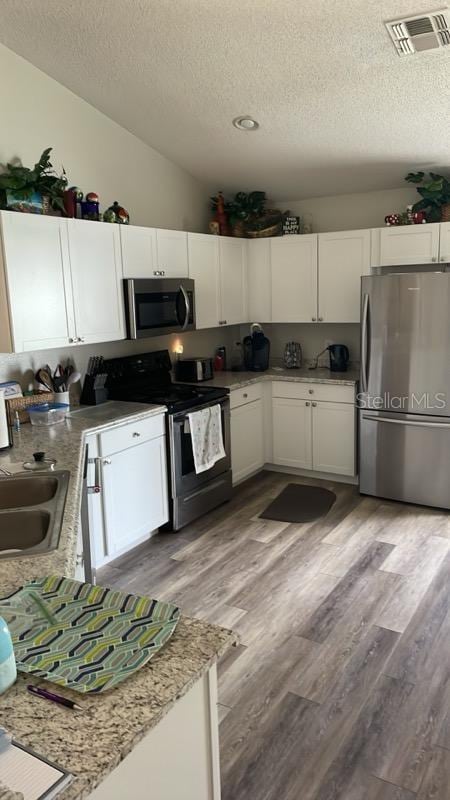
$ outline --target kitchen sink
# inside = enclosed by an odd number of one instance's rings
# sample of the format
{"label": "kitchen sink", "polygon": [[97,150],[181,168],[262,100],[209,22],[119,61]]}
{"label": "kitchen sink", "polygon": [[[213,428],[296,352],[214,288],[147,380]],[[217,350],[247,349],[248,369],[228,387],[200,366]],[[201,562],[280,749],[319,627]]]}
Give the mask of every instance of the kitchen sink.
{"label": "kitchen sink", "polygon": [[4,480],[0,478],[0,510],[11,508],[28,507],[47,502],[54,498],[58,487],[58,479],[53,476],[41,475],[28,476],[15,476]]}
{"label": "kitchen sink", "polygon": [[65,470],[50,475],[42,474],[31,475],[27,474],[20,474],[0,479],[0,559],[11,558],[48,552],[57,548],[59,541],[70,473]]}

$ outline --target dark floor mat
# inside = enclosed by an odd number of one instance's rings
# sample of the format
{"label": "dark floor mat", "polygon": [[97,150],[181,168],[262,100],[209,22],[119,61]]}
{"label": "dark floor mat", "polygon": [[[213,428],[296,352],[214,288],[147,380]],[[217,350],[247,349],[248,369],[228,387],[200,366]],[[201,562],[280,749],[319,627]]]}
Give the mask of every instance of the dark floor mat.
{"label": "dark floor mat", "polygon": [[326,514],[332,506],[336,499],[336,495],[332,492],[321,487],[299,484],[288,484],[278,496],[259,516],[260,518],[292,523],[300,523],[313,521]]}

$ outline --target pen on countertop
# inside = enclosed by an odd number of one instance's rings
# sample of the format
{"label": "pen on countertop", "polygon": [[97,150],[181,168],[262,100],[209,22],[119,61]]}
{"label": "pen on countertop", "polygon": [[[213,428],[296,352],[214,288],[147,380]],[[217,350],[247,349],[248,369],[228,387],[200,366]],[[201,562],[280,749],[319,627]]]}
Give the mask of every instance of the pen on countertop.
{"label": "pen on countertop", "polygon": [[69,699],[53,693],[45,689],[32,685],[27,685],[27,690],[31,693],[44,699],[46,699],[69,708],[75,710],[82,711],[83,708],[71,700]]}

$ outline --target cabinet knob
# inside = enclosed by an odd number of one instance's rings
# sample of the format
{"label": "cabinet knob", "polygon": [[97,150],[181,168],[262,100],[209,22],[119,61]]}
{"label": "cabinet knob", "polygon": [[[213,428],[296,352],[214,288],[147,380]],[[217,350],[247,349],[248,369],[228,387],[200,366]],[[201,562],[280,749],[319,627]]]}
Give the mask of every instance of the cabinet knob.
{"label": "cabinet knob", "polygon": [[316,402],[312,402],[312,407],[316,407],[317,405],[317,403]]}
{"label": "cabinet knob", "polygon": [[79,342],[84,343],[85,341],[85,337],[79,337],[78,340]]}
{"label": "cabinet knob", "polygon": [[323,321],[323,317],[318,317],[318,321],[321,322]]}
{"label": "cabinet knob", "polygon": [[432,257],[431,261],[434,263],[438,260],[437,259],[436,257]]}
{"label": "cabinet knob", "polygon": [[248,397],[248,394],[247,393],[243,393],[243,397],[246,398]]}
{"label": "cabinet knob", "polygon": [[313,394],[314,392],[314,390],[312,389],[310,389],[308,390],[309,394]]}
{"label": "cabinet knob", "polygon": [[305,406],[308,407],[311,405],[310,402],[306,401]]}
{"label": "cabinet knob", "polygon": [[106,465],[110,465],[112,462],[113,461],[109,458],[105,458],[102,463],[106,466]]}
{"label": "cabinet knob", "polygon": [[442,256],[441,256],[440,260],[442,261],[440,262],[445,262],[446,259],[444,255]]}
{"label": "cabinet knob", "polygon": [[74,342],[74,338],[73,337],[69,337],[68,341],[69,343],[73,343]]}
{"label": "cabinet knob", "polygon": [[316,321],[316,317],[312,317],[312,321],[315,322]]}
{"label": "cabinet knob", "polygon": [[138,432],[133,432],[132,436],[135,438],[138,438],[142,435]]}

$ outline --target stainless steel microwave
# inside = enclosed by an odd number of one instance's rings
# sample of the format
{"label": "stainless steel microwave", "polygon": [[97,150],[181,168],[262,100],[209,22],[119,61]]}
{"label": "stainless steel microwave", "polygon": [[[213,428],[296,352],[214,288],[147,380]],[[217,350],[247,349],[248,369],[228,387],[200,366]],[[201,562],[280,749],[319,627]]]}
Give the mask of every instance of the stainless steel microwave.
{"label": "stainless steel microwave", "polygon": [[176,332],[180,333],[195,329],[195,312],[194,281],[190,279],[181,279],[157,278],[155,279],[125,279],[124,284],[126,320],[128,338],[136,339]]}

